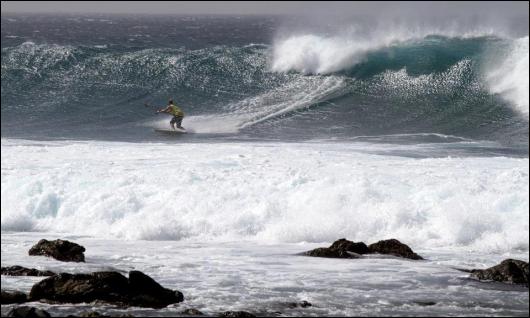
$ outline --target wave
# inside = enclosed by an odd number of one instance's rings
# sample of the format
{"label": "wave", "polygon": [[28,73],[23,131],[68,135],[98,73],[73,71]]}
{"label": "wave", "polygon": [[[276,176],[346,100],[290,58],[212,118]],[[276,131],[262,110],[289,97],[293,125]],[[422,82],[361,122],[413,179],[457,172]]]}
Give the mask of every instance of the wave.
{"label": "wave", "polygon": [[295,71],[305,74],[328,74],[344,72],[353,77],[372,75],[385,71],[399,69],[415,74],[434,74],[466,59],[473,59],[482,64],[500,65],[496,67],[480,65],[483,69],[481,74],[489,85],[489,92],[502,94],[524,115],[528,116],[528,45],[529,41],[528,37],[503,42],[493,37],[462,37],[450,38],[438,35],[419,36],[415,34],[390,33],[386,36],[375,36],[374,39],[354,38],[347,36],[336,36],[328,37],[309,34],[290,36],[277,41],[272,50],[271,70],[279,72]]}
{"label": "wave", "polygon": [[505,98],[523,114],[528,118],[529,108],[529,39],[528,36],[524,38],[518,39],[512,43],[508,52],[504,53],[504,57],[500,63],[492,63],[498,67],[490,67],[487,71],[487,79],[489,86],[491,92],[500,94]]}
{"label": "wave", "polygon": [[62,232],[108,238],[159,240],[255,240],[263,242],[324,242],[343,237],[370,242],[385,238],[395,237],[419,248],[457,248],[491,252],[528,251],[528,159],[490,158],[449,158],[420,160],[360,153],[377,146],[373,144],[328,144],[324,143],[270,144],[195,144],[179,145],[90,142],[36,142],[2,139],[2,231],[37,231]]}
{"label": "wave", "polygon": [[[87,133],[116,128],[130,135],[123,125],[141,126],[167,124],[165,119],[152,120],[152,114],[142,107],[145,101],[161,105],[170,97],[176,99],[189,115],[186,119],[188,127],[198,133],[233,133],[305,136],[316,139],[330,133],[325,127],[339,127],[332,132],[337,136],[378,135],[407,133],[436,133],[524,143],[528,141],[528,37],[512,39],[480,34],[452,37],[445,35],[427,35],[421,32],[406,36],[399,32],[373,39],[365,37],[352,39],[339,36],[327,37],[315,34],[295,35],[280,39],[272,45],[254,44],[239,47],[218,46],[195,50],[163,48],[133,50],[115,45],[81,46],[65,46],[27,42],[15,47],[2,47],[2,119],[2,135],[7,136],[26,131],[37,124],[49,135],[66,135],[74,131]],[[39,105],[38,115],[32,105]]]}

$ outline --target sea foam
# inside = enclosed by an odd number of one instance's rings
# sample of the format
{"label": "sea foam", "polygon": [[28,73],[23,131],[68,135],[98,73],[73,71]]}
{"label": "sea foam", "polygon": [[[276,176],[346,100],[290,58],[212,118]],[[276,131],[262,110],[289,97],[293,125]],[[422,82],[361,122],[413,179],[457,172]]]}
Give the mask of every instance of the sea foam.
{"label": "sea foam", "polygon": [[182,145],[91,142],[29,142],[2,139],[2,168],[1,231],[57,231],[107,238],[161,240],[192,240],[246,239],[264,242],[328,242],[341,237],[369,242],[392,237],[408,242],[420,248],[461,247],[482,251],[528,250],[528,159],[483,158],[416,159],[364,154],[358,151],[372,146],[365,144],[254,144],[189,144]]}

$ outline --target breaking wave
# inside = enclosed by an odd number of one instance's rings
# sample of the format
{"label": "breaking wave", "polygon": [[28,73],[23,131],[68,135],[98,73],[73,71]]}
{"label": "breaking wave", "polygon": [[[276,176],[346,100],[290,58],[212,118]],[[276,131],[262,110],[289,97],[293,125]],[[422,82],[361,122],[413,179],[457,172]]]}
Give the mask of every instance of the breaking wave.
{"label": "breaking wave", "polygon": [[[404,39],[393,37],[372,41],[306,34],[281,38],[272,45],[253,44],[240,47],[218,46],[196,50],[178,49],[144,49],[134,50],[113,46],[65,46],[27,42],[17,46],[2,48],[2,136],[26,135],[29,130],[41,134],[63,136],[82,134],[92,137],[103,130],[119,139],[120,134],[144,138],[138,132],[138,126],[166,125],[166,119],[153,119],[152,113],[143,107],[144,102],[164,103],[168,97],[175,97],[186,110],[188,127],[198,133],[233,133],[301,138],[322,138],[331,133],[324,127],[334,127],[333,136],[346,137],[371,134],[432,133],[524,143],[528,141],[528,37],[516,39],[501,38],[490,35],[457,37],[438,35],[415,36]],[[39,104],[39,112],[34,112],[34,104]],[[319,122],[317,126],[309,124],[311,120]]]}

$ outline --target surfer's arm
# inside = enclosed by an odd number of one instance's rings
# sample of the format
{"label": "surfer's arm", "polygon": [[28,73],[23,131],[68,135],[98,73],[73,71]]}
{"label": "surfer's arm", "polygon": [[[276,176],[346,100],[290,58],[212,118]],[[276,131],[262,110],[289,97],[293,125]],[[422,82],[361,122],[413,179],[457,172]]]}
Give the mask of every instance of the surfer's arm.
{"label": "surfer's arm", "polygon": [[170,111],[169,106],[164,109],[161,109],[157,110],[156,114],[157,113],[163,112],[168,113]]}

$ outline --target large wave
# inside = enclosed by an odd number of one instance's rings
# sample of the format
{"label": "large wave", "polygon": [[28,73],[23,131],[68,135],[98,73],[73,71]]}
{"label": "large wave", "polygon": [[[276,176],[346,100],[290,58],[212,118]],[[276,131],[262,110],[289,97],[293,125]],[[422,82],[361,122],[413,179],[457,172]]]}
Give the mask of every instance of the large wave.
{"label": "large wave", "polygon": [[310,34],[283,37],[271,45],[253,44],[241,47],[218,46],[196,50],[176,49],[145,49],[133,50],[118,46],[65,46],[27,42],[17,46],[2,48],[2,135],[9,136],[34,130],[38,134],[65,136],[74,132],[93,136],[96,132],[118,130],[131,134],[126,127],[167,124],[165,119],[152,120],[152,114],[141,106],[147,101],[162,104],[169,97],[174,97],[186,109],[188,128],[199,133],[223,133],[266,134],[270,136],[323,137],[330,134],[329,127],[333,127],[332,135],[348,137],[371,134],[414,133],[435,133],[528,143],[528,37],[513,39],[484,35],[451,36],[414,34],[407,37],[395,34],[372,40]]}
{"label": "large wave", "polygon": [[395,32],[385,35],[374,35],[374,38],[352,38],[348,35],[326,37],[313,34],[306,34],[290,36],[277,41],[272,48],[271,70],[281,72],[295,71],[307,74],[329,74],[350,70],[353,77],[398,69],[414,73],[429,74],[445,69],[466,59],[472,59],[481,69],[477,76],[482,76],[488,83],[490,93],[499,93],[509,100],[521,113],[528,116],[528,61],[529,57],[528,46],[529,41],[528,37],[513,40],[503,41],[492,36],[464,36],[450,38],[442,36],[421,36],[413,32],[405,34]]}

